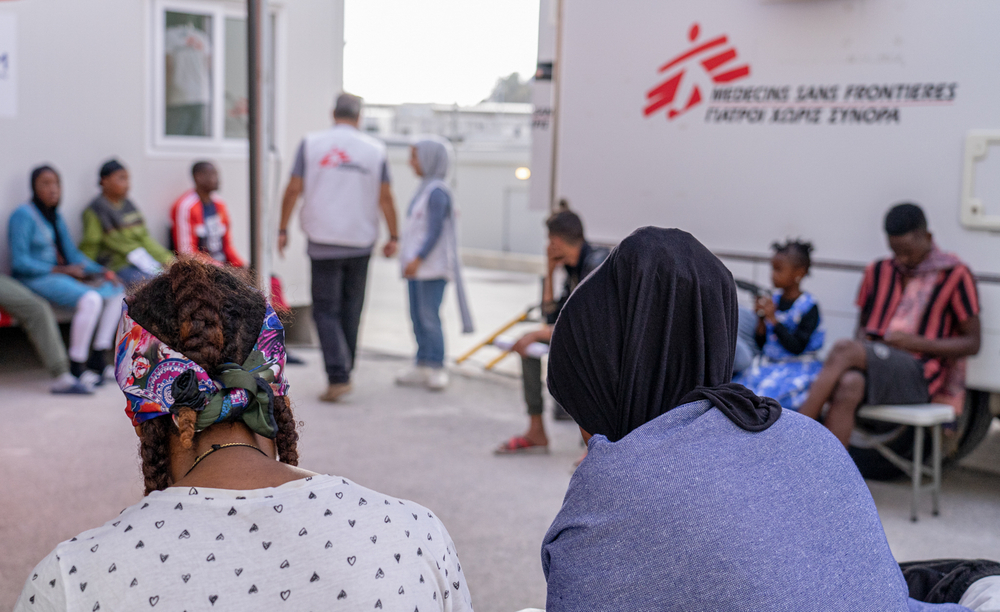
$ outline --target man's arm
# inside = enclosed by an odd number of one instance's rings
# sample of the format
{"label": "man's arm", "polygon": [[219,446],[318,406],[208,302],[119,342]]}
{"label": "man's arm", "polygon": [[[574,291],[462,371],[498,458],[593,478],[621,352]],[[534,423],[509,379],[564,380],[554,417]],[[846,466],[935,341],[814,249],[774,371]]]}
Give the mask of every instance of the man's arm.
{"label": "man's arm", "polygon": [[382,181],[380,189],[379,205],[386,222],[390,238],[388,243],[384,247],[383,252],[386,257],[392,257],[396,252],[396,248],[398,237],[397,217],[390,185],[390,183]]}
{"label": "man's arm", "polygon": [[287,228],[298,199],[302,192],[303,188],[303,181],[302,177],[293,175],[290,179],[286,188],[282,203],[282,209],[279,230],[279,235],[278,246],[279,254],[283,255],[285,247],[287,246]]}
{"label": "man's arm", "polygon": [[886,334],[885,341],[890,346],[911,352],[946,358],[960,358],[974,355],[978,353],[981,345],[981,323],[977,314],[958,324],[958,335],[949,338],[929,339],[913,334],[890,332]]}
{"label": "man's arm", "polygon": [[551,342],[552,332],[552,326],[545,324],[542,328],[528,333],[523,336],[511,347],[511,351],[519,354],[523,356],[527,356],[526,352],[529,345],[535,342],[540,342],[547,343]]}

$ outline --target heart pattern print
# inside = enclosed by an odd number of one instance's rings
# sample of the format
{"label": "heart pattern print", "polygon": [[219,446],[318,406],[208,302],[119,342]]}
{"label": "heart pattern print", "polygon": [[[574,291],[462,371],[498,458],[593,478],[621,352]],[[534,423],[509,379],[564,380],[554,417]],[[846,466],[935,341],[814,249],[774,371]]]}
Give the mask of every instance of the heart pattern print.
{"label": "heart pattern print", "polygon": [[242,610],[398,610],[403,612],[472,611],[471,598],[453,543],[445,527],[433,513],[410,501],[394,499],[337,476],[316,476],[269,489],[245,491],[175,488],[154,492],[110,522],[58,545],[29,575],[14,611],[19,612],[92,611],[101,609],[130,610]]}

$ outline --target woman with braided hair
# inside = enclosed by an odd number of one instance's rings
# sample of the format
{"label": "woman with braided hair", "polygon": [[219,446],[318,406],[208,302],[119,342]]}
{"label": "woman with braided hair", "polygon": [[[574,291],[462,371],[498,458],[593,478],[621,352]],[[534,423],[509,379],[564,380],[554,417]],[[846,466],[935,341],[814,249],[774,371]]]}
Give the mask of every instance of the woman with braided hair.
{"label": "woman with braided hair", "polygon": [[183,259],[125,299],[115,347],[116,378],[126,397],[126,411],[138,435],[146,496],[110,522],[60,544],[33,571],[14,610],[271,610],[284,604],[293,609],[327,609],[335,601],[339,610],[471,610],[470,597],[453,542],[443,524],[426,508],[373,491],[343,478],[298,469],[297,434],[285,376],[284,329],[265,297],[232,271],[190,259]]}

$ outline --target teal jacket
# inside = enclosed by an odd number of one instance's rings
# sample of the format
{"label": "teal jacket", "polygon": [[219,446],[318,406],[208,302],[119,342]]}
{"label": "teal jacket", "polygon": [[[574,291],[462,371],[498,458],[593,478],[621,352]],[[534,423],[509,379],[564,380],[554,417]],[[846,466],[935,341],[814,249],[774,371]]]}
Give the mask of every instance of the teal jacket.
{"label": "teal jacket", "polygon": [[71,238],[63,217],[57,213],[54,232],[52,225],[46,221],[33,203],[28,202],[15,209],[9,220],[8,235],[13,276],[20,279],[39,277],[51,273],[53,268],[58,264],[58,253],[55,242],[57,231],[65,253],[67,265],[81,265],[88,274],[100,274],[105,269],[82,253]]}

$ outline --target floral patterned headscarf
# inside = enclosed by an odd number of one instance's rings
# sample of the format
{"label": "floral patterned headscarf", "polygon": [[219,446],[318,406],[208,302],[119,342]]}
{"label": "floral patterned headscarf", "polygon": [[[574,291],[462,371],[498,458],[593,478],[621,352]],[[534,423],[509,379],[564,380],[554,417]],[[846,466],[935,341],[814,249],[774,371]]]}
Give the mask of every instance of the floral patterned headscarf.
{"label": "floral patterned headscarf", "polygon": [[127,400],[125,411],[135,427],[149,419],[169,415],[176,418],[182,407],[189,407],[197,412],[196,432],[222,421],[241,420],[256,433],[271,439],[277,435],[278,428],[274,415],[274,396],[286,396],[289,386],[284,374],[286,355],[284,345],[284,330],[273,308],[268,303],[260,333],[252,350],[242,365],[227,363],[220,366],[214,377],[193,361],[169,346],[129,317],[127,301],[123,300],[123,310],[118,331],[115,355],[116,379]]}

